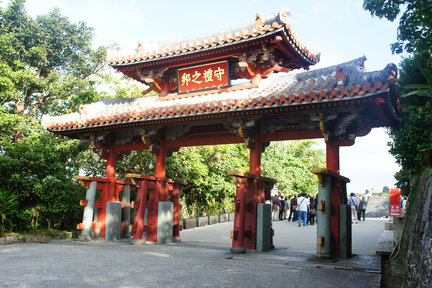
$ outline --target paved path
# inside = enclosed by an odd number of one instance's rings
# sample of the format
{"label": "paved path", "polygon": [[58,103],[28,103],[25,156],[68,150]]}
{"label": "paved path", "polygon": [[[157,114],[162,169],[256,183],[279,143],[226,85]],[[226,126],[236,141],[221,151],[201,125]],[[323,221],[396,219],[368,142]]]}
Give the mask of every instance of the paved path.
{"label": "paved path", "polygon": [[[316,253],[316,226],[298,227],[298,222],[290,222],[286,221],[276,221],[272,223],[275,231],[274,240],[276,248]],[[376,247],[378,240],[384,229],[384,224],[387,219],[381,218],[367,218],[365,222],[361,222],[352,225],[353,244],[352,249],[353,253],[359,255],[375,255]],[[181,232],[182,243],[192,243],[206,245],[211,245],[227,247],[231,247],[233,241],[229,238],[230,232],[233,228],[233,222],[229,222],[208,226],[200,227],[193,229],[185,230]]]}
{"label": "paved path", "polygon": [[[377,256],[358,256],[342,261],[315,259],[315,253],[303,250],[307,245],[300,239],[309,238],[315,239],[313,227],[299,228],[293,223],[285,223],[281,222],[274,223],[276,231],[275,243],[277,247],[270,252],[234,255],[229,252],[230,242],[228,236],[233,222],[182,231],[182,242],[162,245],[130,245],[130,240],[85,242],[69,240],[36,244],[4,245],[0,246],[0,287],[168,287],[321,287],[379,287],[380,273],[380,262]],[[384,223],[380,220],[372,220],[354,226],[354,236],[359,230],[372,231],[369,227]],[[284,233],[290,234],[296,241],[288,240]],[[201,238],[190,240],[188,238],[197,236]]]}

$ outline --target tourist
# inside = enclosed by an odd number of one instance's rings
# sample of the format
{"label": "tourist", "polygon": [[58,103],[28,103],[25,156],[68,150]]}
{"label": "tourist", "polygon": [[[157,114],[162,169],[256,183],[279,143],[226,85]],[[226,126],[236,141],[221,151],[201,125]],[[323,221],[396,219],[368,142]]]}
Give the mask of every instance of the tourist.
{"label": "tourist", "polygon": [[405,196],[404,195],[401,201],[401,217],[404,217],[406,213],[407,203],[407,197]]}
{"label": "tourist", "polygon": [[308,219],[307,223],[310,225],[314,225],[315,224],[315,220],[317,208],[317,199],[314,197],[310,197],[310,212],[308,214]]}
{"label": "tourist", "polygon": [[355,193],[351,193],[349,198],[348,199],[347,204],[350,206],[351,210],[352,219],[352,223],[358,223],[357,217],[357,211],[358,203],[356,198],[354,194]]}
{"label": "tourist", "polygon": [[291,221],[291,216],[293,216],[292,221],[297,221],[297,196],[295,193],[292,198],[290,200],[290,212],[288,217],[288,221]]}
{"label": "tourist", "polygon": [[285,202],[283,217],[283,220],[287,219],[287,212],[289,208],[289,204],[288,199],[287,197],[284,198]]}
{"label": "tourist", "polygon": [[368,197],[367,195],[363,195],[359,204],[358,219],[360,222],[362,217],[364,222],[365,220],[365,214],[368,202]]}
{"label": "tourist", "polygon": [[278,195],[276,195],[273,199],[273,221],[276,221],[279,217],[279,212],[281,203],[280,202],[280,198],[279,200]]}
{"label": "tourist", "polygon": [[281,197],[280,202],[281,203],[280,206],[279,216],[279,220],[283,220],[283,216],[286,203],[285,205],[285,201],[283,197]]}
{"label": "tourist", "polygon": [[359,222],[360,220],[360,209],[361,199],[356,192],[355,194],[354,192],[354,195],[357,200],[357,218]]}
{"label": "tourist", "polygon": [[299,228],[301,225],[302,220],[303,222],[303,226],[306,227],[307,225],[307,213],[308,213],[310,208],[309,205],[309,200],[307,197],[306,193],[303,193],[299,195],[302,195],[297,199],[298,207],[297,205],[298,217],[298,223]]}

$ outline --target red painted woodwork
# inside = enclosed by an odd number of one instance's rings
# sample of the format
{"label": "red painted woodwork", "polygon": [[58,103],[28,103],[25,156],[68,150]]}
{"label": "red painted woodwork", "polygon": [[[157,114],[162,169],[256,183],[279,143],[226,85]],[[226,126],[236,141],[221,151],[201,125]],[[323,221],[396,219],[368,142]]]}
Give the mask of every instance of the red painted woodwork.
{"label": "red painted woodwork", "polygon": [[[179,203],[179,192],[185,184],[184,182],[152,176],[133,174],[127,174],[126,177],[132,178],[139,188],[138,190],[134,207],[136,209],[134,223],[132,226],[133,238],[135,240],[141,240],[143,236],[143,232],[146,232],[146,242],[157,242],[157,229],[158,205],[159,201],[169,201],[173,202],[173,238],[178,239],[180,238],[179,232],[182,230],[179,219],[179,214],[182,206]],[[144,224],[145,211],[147,208],[147,225]],[[171,197],[168,199],[168,192],[171,192]]]}
{"label": "red painted woodwork", "polygon": [[[244,143],[244,138],[234,135],[232,136],[209,137],[197,138],[192,138],[179,140],[167,141],[165,143],[165,149],[171,148],[186,147],[195,146],[212,145],[231,144],[235,144]],[[303,130],[299,131],[290,131],[274,133],[268,133],[260,135],[261,142],[281,141],[290,140],[315,139],[323,138],[322,132],[319,130]],[[119,145],[115,146],[116,151],[119,152],[139,150],[145,150],[149,149],[149,145],[142,143],[135,143],[133,144],[127,144]],[[345,144],[340,146],[346,146]]]}
{"label": "red painted woodwork", "polygon": [[182,231],[182,226],[180,223],[180,211],[182,210],[182,206],[179,203],[179,193],[181,189],[185,183],[181,181],[177,181],[169,179],[167,182],[168,184],[168,189],[170,193],[170,201],[173,202],[173,239],[178,241],[179,239],[180,241],[180,231]]}
{"label": "red painted woodwork", "polygon": [[180,68],[177,70],[178,74],[178,93],[200,90],[215,87],[221,87],[228,86],[230,83],[229,79],[228,62],[226,61],[218,61],[220,62],[215,62],[193,66],[184,68]]}
{"label": "red painted woodwork", "polygon": [[239,250],[246,249],[256,250],[256,245],[257,204],[266,202],[264,200],[270,200],[270,192],[276,180],[269,178],[259,176],[259,175],[237,171],[229,171],[228,174],[233,176],[237,185],[236,194],[234,227],[232,241],[232,247]]}
{"label": "red painted woodwork", "polygon": [[250,149],[250,171],[248,171],[252,174],[259,175],[257,176],[261,175],[261,140],[258,134],[256,134],[254,147]]}
{"label": "red painted woodwork", "polygon": [[[339,247],[340,239],[340,220],[339,205],[346,204],[346,196],[342,195],[347,192],[343,190],[341,186],[340,179],[332,177],[331,204],[331,220],[330,218],[331,226],[331,239],[332,255],[335,257],[339,257],[340,251]],[[349,146],[354,144],[354,140],[333,140],[330,145],[328,141],[326,145],[327,170],[331,171],[335,173],[340,174],[339,158],[339,146]]]}
{"label": "red painted woodwork", "polygon": [[326,143],[326,155],[327,169],[331,171],[335,172],[339,174],[340,173],[339,154],[339,146],[337,145],[331,145],[328,143]]}
{"label": "red painted woodwork", "polygon": [[[246,200],[246,196],[248,185],[248,177],[242,177],[238,175],[232,175],[236,177],[235,178],[237,186],[236,194],[235,207],[234,232],[234,236],[232,242],[232,247],[237,248],[246,249],[244,240],[245,238],[245,234]],[[251,182],[253,179],[257,177],[251,177]],[[254,249],[255,247],[249,248]]]}
{"label": "red painted woodwork", "polygon": [[143,236],[144,228],[145,212],[147,201],[147,191],[149,187],[145,181],[136,181],[137,184],[139,188],[137,192],[136,199],[134,203],[135,213],[134,222],[132,226],[133,239],[136,240],[141,240]]}
{"label": "red painted woodwork", "polygon": [[[124,191],[124,186],[127,185],[134,186],[133,182],[126,181],[122,181],[114,179],[103,178],[82,176],[75,177],[80,181],[81,184],[88,188],[89,188],[92,181],[97,181],[97,188],[100,192],[99,199],[95,199],[94,209],[99,209],[98,214],[97,222],[92,222],[92,229],[100,229],[100,237],[103,238],[105,237],[106,211],[106,205],[108,201],[119,201],[119,193]],[[107,175],[112,172],[113,167],[111,164],[109,168],[107,164]],[[80,200],[80,205],[87,205],[88,201],[86,200]],[[83,223],[77,224],[77,229],[84,229]],[[109,190],[113,191],[111,196]],[[114,172],[115,174],[115,167]],[[122,205],[123,208],[123,202]]]}

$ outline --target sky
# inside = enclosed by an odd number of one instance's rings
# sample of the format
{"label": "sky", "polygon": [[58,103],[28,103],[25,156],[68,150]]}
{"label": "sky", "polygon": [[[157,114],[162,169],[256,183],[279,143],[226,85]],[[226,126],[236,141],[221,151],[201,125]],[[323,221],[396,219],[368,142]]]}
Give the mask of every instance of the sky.
{"label": "sky", "polygon": [[[139,42],[146,43],[152,41],[190,38],[219,31],[231,27],[254,21],[256,13],[263,15],[274,13],[283,8],[288,8],[290,12],[290,25],[300,41],[311,50],[321,52],[321,61],[310,69],[327,67],[348,61],[365,55],[367,59],[365,66],[367,71],[381,70],[389,63],[399,64],[401,58],[391,53],[390,44],[396,41],[397,22],[393,23],[386,20],[373,17],[362,8],[362,0],[273,0],[269,1],[245,0],[192,1],[104,0],[27,0],[26,5],[27,13],[33,17],[46,14],[56,7],[74,23],[82,21],[94,29],[94,46],[110,46],[116,43],[122,50],[134,50]],[[340,173],[351,180],[347,187],[349,192],[363,193],[367,189],[382,190],[383,186],[394,187],[394,173],[400,170],[389,150],[387,143],[389,139],[383,128],[376,128],[366,136],[357,138],[353,146],[340,148]],[[319,147],[324,148],[324,140],[319,140]],[[0,5],[5,7],[9,1],[3,0]]]}

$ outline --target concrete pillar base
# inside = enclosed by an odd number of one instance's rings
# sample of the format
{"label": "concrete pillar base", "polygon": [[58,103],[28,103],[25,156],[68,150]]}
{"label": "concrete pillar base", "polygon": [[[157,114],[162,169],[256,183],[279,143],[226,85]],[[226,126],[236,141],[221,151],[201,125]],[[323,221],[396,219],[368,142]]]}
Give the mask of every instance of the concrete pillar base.
{"label": "concrete pillar base", "polygon": [[130,244],[133,245],[142,245],[146,244],[146,241],[143,239],[135,239],[131,241]]}
{"label": "concrete pillar base", "polygon": [[230,249],[231,253],[236,254],[242,254],[246,253],[246,249],[243,247],[233,247]]}
{"label": "concrete pillar base", "polygon": [[321,259],[333,259],[334,257],[330,254],[318,254],[317,253],[316,258]]}
{"label": "concrete pillar base", "polygon": [[93,239],[89,236],[82,236],[81,234],[80,239],[80,241],[87,242],[92,240]]}

